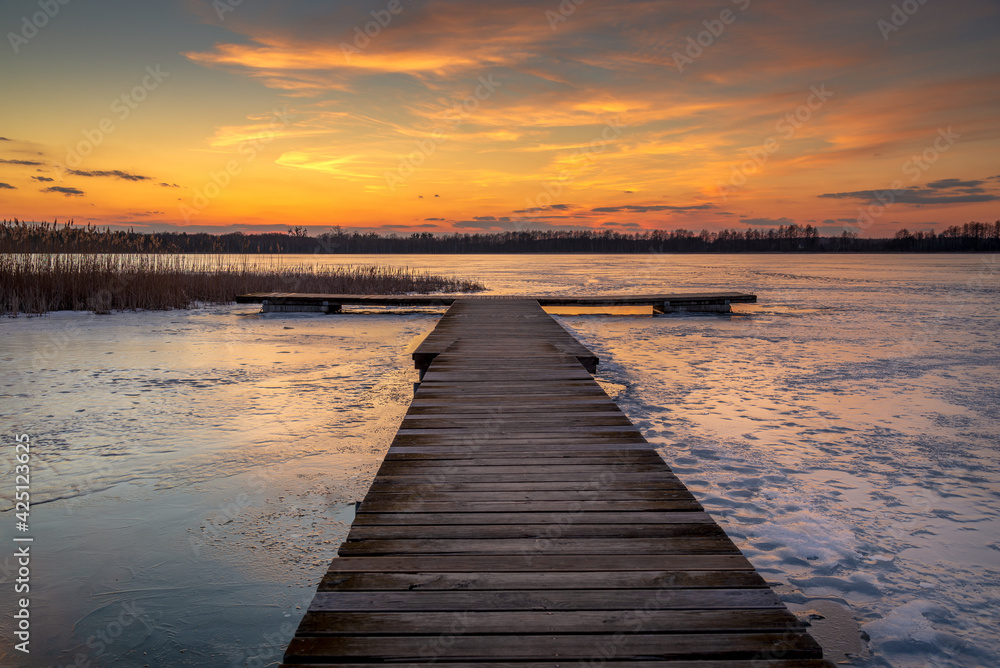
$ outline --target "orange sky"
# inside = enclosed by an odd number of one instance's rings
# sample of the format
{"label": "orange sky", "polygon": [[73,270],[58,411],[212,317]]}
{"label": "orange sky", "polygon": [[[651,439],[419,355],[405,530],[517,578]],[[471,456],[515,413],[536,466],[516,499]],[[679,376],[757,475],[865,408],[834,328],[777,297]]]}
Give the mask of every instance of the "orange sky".
{"label": "orange sky", "polygon": [[1000,6],[988,0],[892,3],[739,0],[699,3],[580,0],[482,3],[414,0],[242,2],[232,0],[138,3],[116,0],[62,5],[42,22],[37,1],[12,0],[0,9],[5,34],[0,82],[8,94],[0,118],[0,216],[42,221],[56,218],[141,229],[267,230],[302,224],[315,234],[333,227],[390,232],[584,228],[631,230],[650,228],[720,229],[815,224],[828,234],[848,230],[876,236],[1000,218]]}

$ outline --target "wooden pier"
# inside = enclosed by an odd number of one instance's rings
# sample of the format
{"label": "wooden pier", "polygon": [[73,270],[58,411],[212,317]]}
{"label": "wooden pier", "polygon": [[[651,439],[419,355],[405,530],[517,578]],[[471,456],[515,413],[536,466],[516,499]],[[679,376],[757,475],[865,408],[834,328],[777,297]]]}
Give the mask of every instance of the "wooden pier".
{"label": "wooden pier", "polygon": [[[343,306],[394,307],[412,306],[435,307],[449,307],[458,299],[497,299],[498,297],[484,296],[464,297],[433,295],[351,295],[295,293],[277,293],[273,292],[242,295],[236,298],[237,303],[261,303],[265,312],[312,312],[339,313]],[[757,295],[737,293],[690,293],[685,294],[631,295],[606,295],[582,297],[524,296],[506,296],[502,299],[521,299],[536,302],[543,307],[580,307],[585,308],[615,306],[650,306],[654,313],[689,312],[730,312],[733,303],[756,303]]]}
{"label": "wooden pier", "polygon": [[455,667],[516,664],[524,668],[575,664],[649,666],[668,664],[673,668],[832,668],[815,641],[588,372],[598,360],[530,299],[457,299],[414,355],[415,364],[425,371],[411,405],[344,542],[287,649],[284,666],[318,665],[365,666],[386,663],[412,667],[445,664]]}

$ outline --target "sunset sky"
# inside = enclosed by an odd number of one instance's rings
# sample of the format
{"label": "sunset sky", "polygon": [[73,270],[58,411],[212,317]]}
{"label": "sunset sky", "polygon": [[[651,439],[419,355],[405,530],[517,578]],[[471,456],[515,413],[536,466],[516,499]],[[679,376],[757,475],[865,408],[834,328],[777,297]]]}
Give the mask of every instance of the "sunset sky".
{"label": "sunset sky", "polygon": [[1000,218],[1000,6],[998,0],[819,1],[726,0],[711,2],[568,0],[550,2],[177,0],[5,0],[0,7],[0,82],[5,98],[0,117],[0,217],[134,227],[138,230],[261,231],[303,225],[314,235],[338,225],[351,230],[409,233],[526,229],[761,228],[793,223],[876,237]]}

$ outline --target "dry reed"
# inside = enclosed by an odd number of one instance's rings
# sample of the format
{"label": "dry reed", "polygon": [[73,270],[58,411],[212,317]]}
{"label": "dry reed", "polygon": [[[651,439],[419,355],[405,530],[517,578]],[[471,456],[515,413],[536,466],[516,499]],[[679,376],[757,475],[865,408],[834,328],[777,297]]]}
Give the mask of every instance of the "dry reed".
{"label": "dry reed", "polygon": [[37,314],[59,310],[86,310],[103,313],[119,310],[162,310],[188,308],[197,303],[232,303],[237,295],[255,292],[289,292],[347,294],[387,294],[479,291],[485,288],[477,282],[418,273],[409,269],[377,266],[286,267],[245,257],[234,259],[217,256],[188,256],[124,254],[27,255],[4,253],[0,255],[0,315]]}

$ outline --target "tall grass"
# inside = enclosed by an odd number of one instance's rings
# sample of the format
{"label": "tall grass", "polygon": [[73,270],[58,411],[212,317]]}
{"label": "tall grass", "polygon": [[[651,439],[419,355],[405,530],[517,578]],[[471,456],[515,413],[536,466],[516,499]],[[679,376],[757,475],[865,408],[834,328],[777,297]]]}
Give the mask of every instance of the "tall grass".
{"label": "tall grass", "polygon": [[231,303],[237,295],[256,292],[288,292],[342,294],[387,294],[479,291],[485,287],[477,282],[416,273],[409,269],[376,266],[292,267],[246,258],[230,259],[217,256],[186,257],[165,255],[121,254],[28,255],[4,253],[0,255],[0,315],[39,314],[56,310],[86,310],[107,314],[114,310],[163,310],[190,307],[196,303]]}

